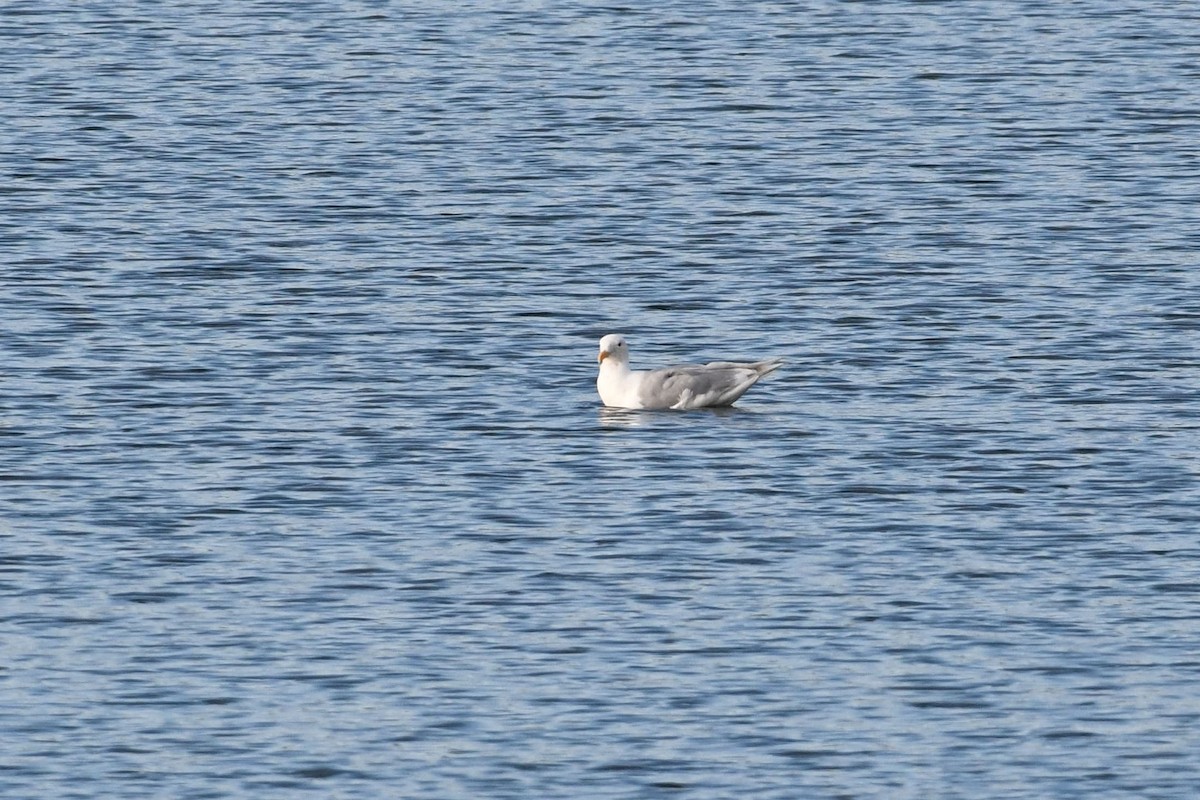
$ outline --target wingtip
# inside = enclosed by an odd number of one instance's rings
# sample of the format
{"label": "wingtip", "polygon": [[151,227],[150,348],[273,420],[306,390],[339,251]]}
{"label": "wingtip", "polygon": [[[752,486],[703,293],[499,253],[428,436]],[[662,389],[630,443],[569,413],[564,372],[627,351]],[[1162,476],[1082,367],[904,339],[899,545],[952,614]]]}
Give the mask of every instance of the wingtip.
{"label": "wingtip", "polygon": [[766,375],[780,368],[784,363],[784,359],[781,357],[775,357],[759,362],[757,366],[760,375]]}

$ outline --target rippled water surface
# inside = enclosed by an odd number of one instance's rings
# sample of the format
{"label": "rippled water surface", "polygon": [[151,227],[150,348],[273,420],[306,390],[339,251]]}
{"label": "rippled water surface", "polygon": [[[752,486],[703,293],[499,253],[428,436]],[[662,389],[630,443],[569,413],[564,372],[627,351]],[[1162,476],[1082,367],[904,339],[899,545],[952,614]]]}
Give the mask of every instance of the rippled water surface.
{"label": "rippled water surface", "polygon": [[[8,3],[0,13],[0,304],[0,792],[9,797],[896,798],[1191,797],[1200,783],[1200,272],[1200,15],[1188,2],[731,3],[239,3]],[[649,413],[602,410],[594,389],[596,339],[615,330],[629,336],[636,364],[782,355],[788,364],[727,411]]]}

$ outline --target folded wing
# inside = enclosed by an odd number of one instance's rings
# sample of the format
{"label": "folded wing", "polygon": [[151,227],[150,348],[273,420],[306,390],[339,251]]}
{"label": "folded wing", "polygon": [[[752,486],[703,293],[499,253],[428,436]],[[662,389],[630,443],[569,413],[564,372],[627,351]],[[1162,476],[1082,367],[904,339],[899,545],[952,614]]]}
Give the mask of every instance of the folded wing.
{"label": "folded wing", "polygon": [[777,369],[782,363],[781,358],[747,363],[731,362],[713,362],[702,365],[684,365],[649,371],[643,376],[639,393],[644,407],[654,409],[689,409],[714,406],[728,406],[740,397],[763,376]]}

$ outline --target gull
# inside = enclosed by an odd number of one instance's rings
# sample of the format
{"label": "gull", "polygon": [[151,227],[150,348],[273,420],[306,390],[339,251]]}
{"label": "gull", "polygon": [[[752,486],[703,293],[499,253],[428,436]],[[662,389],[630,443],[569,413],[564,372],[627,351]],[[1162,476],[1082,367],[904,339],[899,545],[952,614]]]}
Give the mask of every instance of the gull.
{"label": "gull", "polygon": [[676,409],[680,410],[731,405],[761,378],[782,365],[782,359],[777,358],[745,363],[720,361],[704,364],[682,365],[650,370],[631,370],[629,364],[629,347],[621,334],[608,334],[599,342],[597,390],[605,406],[632,409]]}

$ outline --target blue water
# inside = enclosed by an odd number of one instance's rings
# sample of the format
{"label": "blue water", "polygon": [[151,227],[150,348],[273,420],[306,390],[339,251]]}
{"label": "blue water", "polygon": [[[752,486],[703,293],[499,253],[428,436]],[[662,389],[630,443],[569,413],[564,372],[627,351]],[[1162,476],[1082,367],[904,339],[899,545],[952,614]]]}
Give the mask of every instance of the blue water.
{"label": "blue water", "polygon": [[[761,3],[549,4],[9,2],[0,24],[0,795],[17,798],[834,798],[1191,798],[1200,782],[1200,157],[1200,13],[1187,3]],[[788,364],[725,412],[626,412],[601,409],[594,387],[596,340],[616,330],[628,335],[635,365],[781,355]]]}

